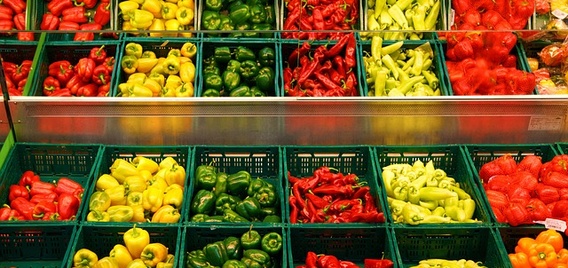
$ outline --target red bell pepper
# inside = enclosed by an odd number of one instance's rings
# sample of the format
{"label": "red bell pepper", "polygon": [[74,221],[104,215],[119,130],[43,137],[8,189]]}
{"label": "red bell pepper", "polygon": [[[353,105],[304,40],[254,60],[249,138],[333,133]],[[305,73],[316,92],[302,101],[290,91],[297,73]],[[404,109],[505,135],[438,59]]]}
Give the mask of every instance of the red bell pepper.
{"label": "red bell pepper", "polygon": [[339,259],[336,256],[332,255],[322,255],[318,257],[317,264],[318,267],[340,267],[339,263]]}
{"label": "red bell pepper", "polygon": [[56,213],[57,209],[56,204],[53,202],[42,201],[34,205],[32,214],[34,219],[37,220],[42,219],[44,218],[46,214],[51,213],[51,214]]}
{"label": "red bell pepper", "polygon": [[79,88],[77,92],[76,96],[93,97],[97,95],[98,85],[93,83],[89,83]]}
{"label": "red bell pepper", "polygon": [[2,3],[3,4],[13,10],[15,14],[18,14],[23,13],[26,9],[26,2],[25,2],[22,0],[3,0]]}
{"label": "red bell pepper", "polygon": [[556,202],[552,210],[551,211],[551,216],[555,218],[563,218],[568,217],[568,200],[561,200],[557,202]]}
{"label": "red bell pepper", "polygon": [[540,178],[542,182],[543,183],[549,186],[552,186],[558,188],[568,188],[568,175],[555,171],[551,171],[545,176]]}
{"label": "red bell pepper", "polygon": [[60,89],[60,83],[57,79],[52,76],[48,76],[48,77],[44,79],[43,86],[43,94],[44,96],[48,96],[52,95],[54,91],[56,91]]}
{"label": "red bell pepper", "polygon": [[71,179],[66,177],[63,177],[58,180],[55,190],[55,194],[56,193],[60,195],[63,193],[71,194],[76,196],[80,198],[84,191],[84,190],[83,186],[79,183]]}
{"label": "red bell pepper", "polygon": [[80,201],[75,195],[66,193],[62,193],[59,197],[57,201],[57,211],[61,220],[66,220],[70,219],[75,216],[78,210],[80,203]]}
{"label": "red bell pepper", "polygon": [[506,218],[508,223],[512,226],[517,226],[519,225],[532,223],[529,212],[524,205],[523,205],[519,203],[511,203],[508,207],[503,210],[503,213]]}
{"label": "red bell pepper", "polygon": [[33,41],[35,40],[35,36],[33,32],[18,32],[17,35],[17,40],[22,41]]}
{"label": "red bell pepper", "polygon": [[95,84],[100,85],[104,85],[109,83],[111,78],[111,76],[107,68],[103,65],[98,65],[93,71],[92,80]]}
{"label": "red bell pepper", "polygon": [[528,210],[531,217],[531,220],[536,221],[543,221],[547,219],[548,218],[552,217],[551,210],[549,210],[544,202],[537,198],[531,198],[526,206],[527,210]]}
{"label": "red bell pepper", "polygon": [[50,193],[48,194],[38,194],[34,195],[30,198],[30,202],[36,204],[43,201],[52,202],[52,203],[55,202],[58,196],[58,194],[54,193]]}
{"label": "red bell pepper", "polygon": [[80,24],[85,23],[89,21],[91,16],[91,12],[86,10],[84,6],[74,6],[76,7],[69,8],[62,11],[62,14],[61,21],[68,21],[75,22]]}
{"label": "red bell pepper", "polygon": [[69,61],[65,60],[60,60],[54,62],[49,65],[48,70],[48,74],[53,77],[57,79],[61,85],[65,84],[73,77],[74,73],[74,67]]}
{"label": "red bell pepper", "polygon": [[40,29],[43,30],[57,30],[59,26],[60,22],[60,21],[59,17],[51,13],[46,13],[42,16],[42,20],[40,25]]}
{"label": "red bell pepper", "polygon": [[83,82],[81,77],[79,75],[75,74],[67,83],[65,87],[67,90],[68,88],[69,93],[73,95],[76,95],[79,88],[86,84],[86,83]]}
{"label": "red bell pepper", "polygon": [[394,264],[392,260],[383,258],[381,259],[364,259],[364,268],[390,268],[394,267]]}
{"label": "red bell pepper", "polygon": [[13,19],[14,21],[15,28],[18,30],[25,30],[26,28],[26,17],[25,13],[20,13],[16,15],[15,15]]}
{"label": "red bell pepper", "polygon": [[47,194],[54,193],[55,191],[55,187],[56,187],[53,183],[40,181],[35,181],[37,182],[33,182],[31,186],[30,193],[31,195],[42,194]]}
{"label": "red bell pepper", "polygon": [[47,10],[48,8],[49,12],[58,17],[61,15],[64,10],[74,7],[74,5],[73,0],[51,0],[47,5]]}
{"label": "red bell pepper", "polygon": [[25,60],[19,65],[18,65],[16,69],[12,75],[13,81],[13,82],[18,83],[22,80],[28,77],[29,73],[31,68],[32,62],[31,60]]}
{"label": "red bell pepper", "polygon": [[70,21],[61,21],[58,26],[58,30],[63,31],[78,31],[80,28],[80,24]]}
{"label": "red bell pepper", "polygon": [[14,16],[13,10],[10,8],[6,6],[2,5],[0,5],[0,20],[12,20]]}
{"label": "red bell pepper", "polygon": [[105,48],[104,50],[105,45],[101,45],[103,46],[92,48],[89,54],[89,58],[90,58],[95,61],[96,64],[98,65],[104,63],[106,59],[107,54]]}
{"label": "red bell pepper", "polygon": [[108,96],[110,89],[110,83],[107,83],[107,84],[99,86],[97,96],[100,97],[104,97]]}
{"label": "red bell pepper", "polygon": [[[76,5],[83,6],[84,6],[88,9],[94,8],[96,5],[98,1],[99,0],[76,0]],[[103,2],[105,1],[100,1]]]}
{"label": "red bell pepper", "polygon": [[6,221],[10,219],[12,209],[9,206],[5,205],[1,208],[0,209],[0,221]]}
{"label": "red bell pepper", "polygon": [[25,198],[27,200],[31,199],[30,198],[28,189],[24,186],[19,186],[21,185],[14,184],[9,187],[9,194],[8,199],[10,202],[19,197]]}
{"label": "red bell pepper", "polygon": [[101,30],[103,25],[93,22],[90,23],[86,23],[81,25],[80,28],[81,31],[76,33],[73,40],[76,41],[89,41],[94,40],[95,34],[93,31]]}
{"label": "red bell pepper", "polygon": [[104,26],[105,25],[107,25],[110,21],[111,16],[110,9],[110,3],[108,2],[100,2],[94,14],[93,19],[94,22]]}
{"label": "red bell pepper", "polygon": [[106,58],[103,64],[105,67],[109,72],[109,73],[113,73],[112,72],[114,68],[115,62],[115,58],[111,56]]}
{"label": "red bell pepper", "polygon": [[18,185],[26,187],[31,187],[32,183],[38,181],[40,181],[40,176],[34,172],[30,170],[26,170],[28,171],[24,171],[19,180]]}
{"label": "red bell pepper", "polygon": [[535,190],[536,196],[546,204],[548,204],[559,200],[560,199],[560,195],[557,188],[541,183],[539,183]]}
{"label": "red bell pepper", "polygon": [[0,30],[4,31],[8,31],[13,29],[14,24],[12,20],[11,19],[9,20],[0,20]]}
{"label": "red bell pepper", "polygon": [[50,94],[51,97],[68,97],[73,96],[67,88],[62,88],[64,89],[60,89],[53,92],[51,96]]}
{"label": "red bell pepper", "polygon": [[80,77],[83,82],[90,82],[91,79],[93,74],[94,69],[96,65],[95,61],[89,58],[85,57],[80,59],[79,59],[78,63],[75,65],[74,70],[76,74]]}
{"label": "red bell pepper", "polygon": [[33,210],[35,205],[29,201],[22,197],[18,197],[10,202],[10,207],[14,210],[15,210],[26,220],[33,220]]}

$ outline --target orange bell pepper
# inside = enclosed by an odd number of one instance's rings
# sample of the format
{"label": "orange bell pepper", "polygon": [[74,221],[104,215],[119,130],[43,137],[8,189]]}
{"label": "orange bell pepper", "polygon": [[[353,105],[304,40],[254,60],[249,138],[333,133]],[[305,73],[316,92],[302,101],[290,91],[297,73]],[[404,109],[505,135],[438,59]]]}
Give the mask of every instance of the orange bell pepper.
{"label": "orange bell pepper", "polygon": [[568,249],[563,248],[557,252],[558,261],[559,263],[568,264]]}
{"label": "orange bell pepper", "polygon": [[545,243],[538,243],[534,246],[530,248],[528,256],[529,256],[529,262],[533,267],[538,268],[542,268],[555,267],[558,261],[557,259],[557,255],[553,246],[549,244]]}
{"label": "orange bell pepper", "polygon": [[535,241],[538,243],[545,243],[549,244],[553,246],[555,250],[555,252],[559,252],[564,246],[564,242],[561,233],[560,233],[555,230],[551,229],[546,229],[548,230],[543,231],[536,237]]}
{"label": "orange bell pepper", "polygon": [[536,245],[536,243],[535,239],[527,237],[523,237],[517,242],[517,246],[515,248],[515,253],[524,252],[522,253],[529,254],[530,249]]}
{"label": "orange bell pepper", "polygon": [[531,266],[529,262],[529,259],[527,254],[523,252],[518,252],[520,253],[514,253],[508,254],[510,261],[513,267],[514,268],[531,268]]}

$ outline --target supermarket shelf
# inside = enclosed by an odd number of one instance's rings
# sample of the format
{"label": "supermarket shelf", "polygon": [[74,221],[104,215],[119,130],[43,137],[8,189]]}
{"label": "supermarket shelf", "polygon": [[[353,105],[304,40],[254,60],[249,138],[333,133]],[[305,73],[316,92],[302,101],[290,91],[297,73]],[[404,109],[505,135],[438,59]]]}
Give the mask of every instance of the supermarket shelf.
{"label": "supermarket shelf", "polygon": [[14,129],[17,140],[30,142],[130,144],[152,145],[199,144],[221,144],[244,145],[267,144],[312,144],[331,145],[354,144],[389,145],[406,144],[411,145],[465,143],[548,143],[568,140],[568,98],[556,96],[476,97],[446,96],[433,98],[372,98],[368,97],[334,98],[300,98],[278,97],[254,98],[190,98],[183,100],[172,98],[71,98],[13,97],[9,102],[9,107],[14,120]]}

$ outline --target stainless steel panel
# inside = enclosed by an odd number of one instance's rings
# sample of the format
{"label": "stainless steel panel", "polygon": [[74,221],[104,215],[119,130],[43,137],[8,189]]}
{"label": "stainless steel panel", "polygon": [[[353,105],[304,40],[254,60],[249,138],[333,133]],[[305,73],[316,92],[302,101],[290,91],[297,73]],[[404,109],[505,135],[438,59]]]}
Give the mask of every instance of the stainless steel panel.
{"label": "stainless steel panel", "polygon": [[568,99],[554,96],[482,97],[465,97],[449,96],[436,98],[391,99],[377,98],[222,98],[193,98],[189,100],[149,98],[132,99],[112,98],[61,98],[27,97],[15,98],[8,103],[13,115],[17,140],[24,141],[63,143],[67,142],[88,143],[159,145],[190,144],[229,144],[236,145],[259,144],[321,144],[325,145],[354,144],[408,144],[412,145],[458,143],[528,143],[568,141]]}
{"label": "stainless steel panel", "polygon": [[4,142],[10,131],[10,126],[9,124],[7,112],[5,108],[5,106],[2,102],[0,109],[0,143]]}

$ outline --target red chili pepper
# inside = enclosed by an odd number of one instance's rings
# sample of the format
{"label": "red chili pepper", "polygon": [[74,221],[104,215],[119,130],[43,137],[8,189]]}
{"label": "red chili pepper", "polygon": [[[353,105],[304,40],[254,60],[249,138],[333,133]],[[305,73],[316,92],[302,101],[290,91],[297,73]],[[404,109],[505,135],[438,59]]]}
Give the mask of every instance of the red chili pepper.
{"label": "red chili pepper", "polygon": [[69,61],[65,60],[60,60],[51,63],[48,68],[48,74],[53,77],[57,79],[60,83],[61,84],[65,84],[74,76],[75,70],[74,72],[74,67]]}
{"label": "red chili pepper", "polygon": [[61,21],[68,21],[75,22],[80,24],[88,22],[91,16],[91,12],[86,10],[85,6],[74,6],[76,7],[69,8],[62,11],[62,14]]}
{"label": "red chili pepper", "polygon": [[292,186],[292,194],[294,195],[297,202],[298,203],[296,203],[299,209],[303,209],[305,206],[305,201],[302,197],[302,193],[300,191],[298,182]]}
{"label": "red chili pepper", "polygon": [[297,200],[295,196],[294,195],[290,195],[289,198],[289,202],[291,210],[290,213],[290,223],[298,223],[298,215],[299,213],[297,205]]}
{"label": "red chili pepper", "polygon": [[64,10],[74,7],[73,0],[51,0],[47,5],[47,10],[48,8],[49,12],[58,17],[61,15]]}
{"label": "red chili pepper", "polygon": [[79,197],[83,194],[84,190],[83,186],[79,183],[69,178],[65,177],[61,177],[58,181],[54,192],[60,195],[63,193],[71,194]]}
{"label": "red chili pepper", "polygon": [[40,181],[40,176],[34,172],[30,170],[26,170],[28,171],[24,171],[20,177],[18,184],[18,185],[26,187],[31,187],[32,183],[38,181]]}
{"label": "red chili pepper", "polygon": [[316,51],[312,60],[308,65],[304,66],[303,70],[298,79],[298,82],[301,84],[313,74],[317,72],[316,71],[319,65],[321,60],[324,58],[324,54],[317,51]]}
{"label": "red chili pepper", "polygon": [[78,89],[76,96],[92,97],[97,95],[98,91],[97,93],[98,88],[97,84],[91,83],[84,85]]}
{"label": "red chili pepper", "polygon": [[294,184],[300,181],[301,179],[292,175],[291,174],[289,170],[288,173],[288,181],[292,184]]}
{"label": "red chili pepper", "polygon": [[57,201],[57,211],[59,214],[59,218],[62,220],[66,220],[70,219],[75,216],[78,210],[80,204],[80,200],[75,196],[73,194],[63,193],[58,196],[59,197]]}
{"label": "red chili pepper", "polygon": [[58,194],[56,193],[50,193],[48,194],[38,194],[34,195],[30,198],[30,202],[36,204],[42,201],[55,202],[58,196]]}
{"label": "red chili pepper", "polygon": [[3,0],[2,3],[3,4],[13,10],[15,14],[18,14],[23,13],[26,9],[26,2],[25,2],[22,0]]}
{"label": "red chili pepper", "polygon": [[88,82],[91,80],[93,73],[94,69],[96,65],[95,61],[89,58],[85,57],[86,58],[81,58],[75,66],[74,69],[75,73],[80,77],[83,82]]}
{"label": "red chili pepper", "polygon": [[25,198],[27,201],[30,198],[28,189],[24,186],[22,186],[14,184],[9,187],[9,194],[8,199],[10,202],[15,199],[19,197]]}
{"label": "red chili pepper", "polygon": [[353,186],[347,185],[343,186],[327,185],[323,185],[314,189],[313,192],[315,194],[341,196],[350,196],[354,191],[352,187]]}
{"label": "red chili pepper", "polygon": [[13,10],[10,8],[6,6],[2,5],[0,5],[0,20],[12,20],[14,16]]}
{"label": "red chili pepper", "polygon": [[350,210],[353,206],[357,204],[361,204],[361,200],[359,199],[339,199],[337,200],[336,200],[330,204],[329,209],[332,212],[341,212],[346,210]]}
{"label": "red chili pepper", "polygon": [[288,60],[288,64],[289,68],[294,68],[298,65],[299,61],[299,59],[308,53],[311,48],[311,45],[307,42],[303,42],[302,46],[301,46],[297,48],[289,55]]}
{"label": "red chili pepper", "polygon": [[43,91],[42,91],[44,96],[49,96],[53,94],[53,92],[54,92],[60,89],[60,83],[56,78],[52,76],[48,76],[48,77],[44,79],[43,86]]}
{"label": "red chili pepper", "polygon": [[32,214],[34,220],[43,219],[46,213],[55,213],[57,210],[55,203],[51,202],[42,201],[34,205]]}
{"label": "red chili pepper", "polygon": [[108,2],[100,2],[98,6],[93,17],[93,21],[101,25],[107,25],[110,21],[111,16],[110,11],[110,3]]}
{"label": "red chili pepper", "polygon": [[[91,9],[91,8],[95,7],[98,1],[99,0],[76,0],[76,5],[84,5],[87,9]],[[100,2],[105,2],[103,1],[102,1]]]}
{"label": "red chili pepper", "polygon": [[310,193],[306,193],[305,196],[314,206],[317,209],[323,209],[327,207],[327,206],[331,204],[320,197],[316,195]]}
{"label": "red chili pepper", "polygon": [[10,207],[14,210],[18,212],[25,220],[33,220],[33,214],[34,204],[22,197],[18,197],[10,202]]}

